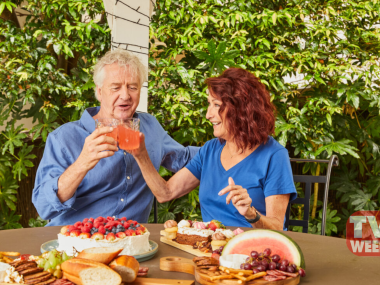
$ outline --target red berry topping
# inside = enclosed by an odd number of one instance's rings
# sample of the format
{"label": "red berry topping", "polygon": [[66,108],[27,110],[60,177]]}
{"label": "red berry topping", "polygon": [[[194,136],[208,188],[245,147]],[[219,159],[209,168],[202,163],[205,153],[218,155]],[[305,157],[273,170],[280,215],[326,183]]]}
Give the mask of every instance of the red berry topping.
{"label": "red berry topping", "polygon": [[112,221],[114,221],[114,218],[109,216],[107,216],[107,220]]}
{"label": "red berry topping", "polygon": [[125,231],[125,234],[128,236],[135,236],[136,234],[134,230],[130,229],[129,229]]}
{"label": "red berry topping", "polygon": [[137,227],[136,230],[140,230],[143,234],[145,230],[145,227]]}
{"label": "red berry topping", "polygon": [[94,222],[94,220],[91,216],[89,219],[89,221]]}
{"label": "red berry topping", "polygon": [[100,226],[98,229],[98,232],[103,234],[103,236],[106,232],[106,228],[105,230],[104,226]]}
{"label": "red berry topping", "polygon": [[82,226],[83,225],[82,222],[79,221],[75,223],[74,226],[78,228]]}
{"label": "red berry topping", "polygon": [[71,237],[76,237],[80,235],[81,233],[81,231],[77,230],[73,230],[75,231],[71,231],[70,234]]}
{"label": "red berry topping", "polygon": [[91,236],[90,232],[83,232],[78,236],[82,239],[86,239],[91,237]]}
{"label": "red berry topping", "polygon": [[123,217],[119,219],[122,221],[127,221],[127,218],[125,217]]}
{"label": "red berry topping", "polygon": [[89,219],[87,218],[86,217],[83,221],[83,224],[87,223]]}
{"label": "red berry topping", "polygon": [[136,225],[139,223],[137,221],[133,221],[133,224]]}
{"label": "red berry topping", "polygon": [[77,230],[77,227],[73,226],[75,225],[70,225],[68,228],[69,232],[76,230]]}
{"label": "red berry topping", "polygon": [[130,223],[126,222],[124,222],[123,225],[124,228],[127,229],[130,227]]}
{"label": "red berry topping", "polygon": [[111,233],[107,234],[106,238],[108,241],[112,241],[116,239],[116,237],[114,233]]}
{"label": "red berry topping", "polygon": [[136,229],[136,235],[142,235],[143,233],[144,232],[138,229]]}
{"label": "red berry topping", "polygon": [[86,226],[85,226],[81,228],[82,233],[90,233],[91,232],[91,228]]}
{"label": "red berry topping", "polygon": [[89,227],[91,229],[93,226],[93,224],[89,222],[87,222],[84,224],[85,227]]}
{"label": "red berry topping", "polygon": [[104,239],[104,235],[98,232],[96,233],[94,233],[91,237],[92,239],[99,240],[103,240]]}
{"label": "red berry topping", "polygon": [[117,238],[122,238],[126,237],[126,236],[125,232],[120,232],[116,233],[116,235]]}

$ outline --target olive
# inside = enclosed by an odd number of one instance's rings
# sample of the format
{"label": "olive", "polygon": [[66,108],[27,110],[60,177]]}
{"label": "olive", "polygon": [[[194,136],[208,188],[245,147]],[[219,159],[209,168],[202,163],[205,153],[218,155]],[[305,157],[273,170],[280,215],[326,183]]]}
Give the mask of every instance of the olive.
{"label": "olive", "polygon": [[63,275],[61,270],[60,269],[56,269],[58,270],[55,270],[53,276],[57,278],[57,279],[61,279]]}

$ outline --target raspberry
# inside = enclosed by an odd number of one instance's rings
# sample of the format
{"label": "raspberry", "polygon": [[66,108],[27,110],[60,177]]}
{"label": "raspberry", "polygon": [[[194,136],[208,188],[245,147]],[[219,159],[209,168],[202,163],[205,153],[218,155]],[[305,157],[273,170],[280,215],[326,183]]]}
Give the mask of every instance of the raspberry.
{"label": "raspberry", "polygon": [[114,218],[109,216],[107,218],[108,221],[114,221]]}
{"label": "raspberry", "polygon": [[126,221],[128,219],[125,217],[120,218],[121,221]]}
{"label": "raspberry", "polygon": [[94,220],[91,216],[91,218],[89,218],[89,221],[94,222]]}
{"label": "raspberry", "polygon": [[104,228],[110,230],[112,230],[112,225],[107,224]]}
{"label": "raspberry", "polygon": [[90,228],[94,227],[93,226],[93,224],[88,222],[87,222],[83,225]]}
{"label": "raspberry", "polygon": [[105,228],[103,227],[105,226],[100,226],[98,230],[98,232],[104,235],[106,232]]}
{"label": "raspberry", "polygon": [[76,228],[78,227],[73,226],[75,225],[70,225],[68,229],[69,231],[70,232],[78,229]]}
{"label": "raspberry", "polygon": [[78,228],[83,225],[82,222],[79,221],[75,223],[74,226]]}
{"label": "raspberry", "polygon": [[137,221],[133,221],[133,223],[135,226],[139,223]]}
{"label": "raspberry", "polygon": [[83,224],[88,223],[86,222],[90,219],[86,218],[83,220]]}
{"label": "raspberry", "polygon": [[130,227],[130,223],[126,222],[124,222],[123,225],[124,228],[128,229]]}
{"label": "raspberry", "polygon": [[98,228],[102,225],[99,224],[94,224],[93,227]]}
{"label": "raspberry", "polygon": [[81,228],[82,233],[90,233],[91,232],[91,228],[86,226],[85,226]]}

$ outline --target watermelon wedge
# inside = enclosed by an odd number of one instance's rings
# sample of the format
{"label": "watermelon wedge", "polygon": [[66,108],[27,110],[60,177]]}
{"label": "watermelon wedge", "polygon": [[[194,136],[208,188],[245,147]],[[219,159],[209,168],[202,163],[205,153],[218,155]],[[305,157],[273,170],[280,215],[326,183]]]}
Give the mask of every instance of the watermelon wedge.
{"label": "watermelon wedge", "polygon": [[225,246],[221,254],[221,255],[236,254],[241,254],[250,255],[251,251],[263,252],[265,248],[270,248],[272,252],[271,255],[278,254],[282,259],[286,259],[300,267],[305,269],[305,262],[303,254],[297,243],[292,239],[286,235],[273,230],[261,229],[254,229],[240,234],[231,239]]}

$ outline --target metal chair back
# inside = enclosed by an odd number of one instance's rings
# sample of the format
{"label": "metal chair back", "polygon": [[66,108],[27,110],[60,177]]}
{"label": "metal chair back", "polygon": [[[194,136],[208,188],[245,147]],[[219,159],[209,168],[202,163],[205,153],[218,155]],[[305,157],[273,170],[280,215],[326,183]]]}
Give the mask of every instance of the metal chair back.
{"label": "metal chair back", "polygon": [[[321,234],[325,235],[326,218],[326,214],[328,201],[328,196],[330,179],[332,167],[339,165],[339,160],[336,155],[332,155],[329,160],[315,159],[317,160],[307,159],[290,159],[291,162],[307,162],[324,163],[328,163],[326,175],[322,176],[304,175],[293,175],[294,182],[305,183],[305,198],[297,198],[289,203],[286,213],[286,220],[285,225],[288,229],[290,225],[295,226],[302,226],[303,230],[303,233],[307,233],[308,231],[310,204],[311,191],[313,183],[321,183],[325,184],[323,206],[322,219]],[[292,204],[304,204],[304,215],[303,220],[290,220],[290,209]]]}

